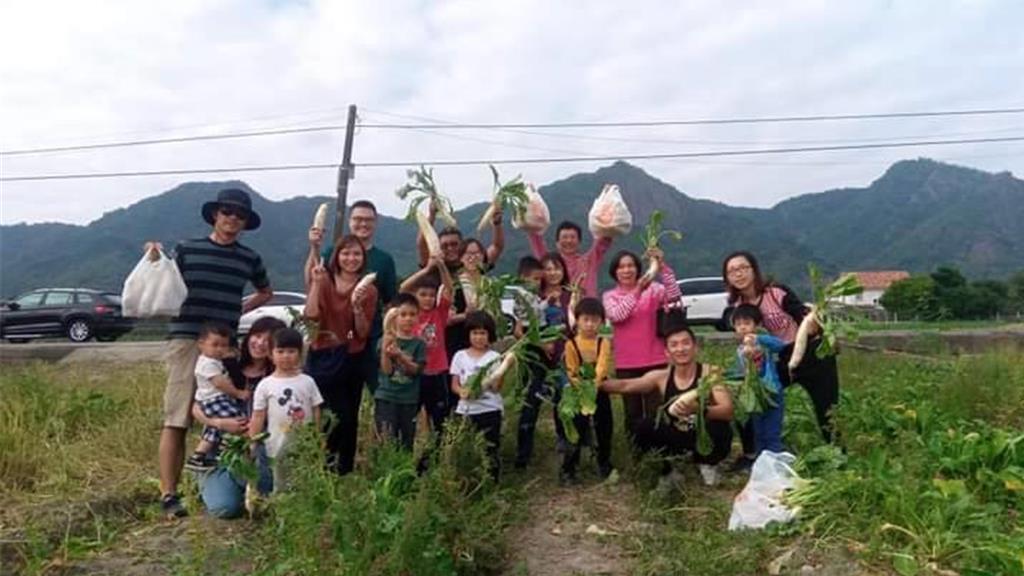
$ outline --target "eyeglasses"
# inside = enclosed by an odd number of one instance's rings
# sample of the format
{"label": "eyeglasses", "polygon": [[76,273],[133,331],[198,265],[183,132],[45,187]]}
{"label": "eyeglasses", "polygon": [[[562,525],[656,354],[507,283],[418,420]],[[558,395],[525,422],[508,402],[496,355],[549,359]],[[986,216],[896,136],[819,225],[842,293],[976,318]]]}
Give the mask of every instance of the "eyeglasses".
{"label": "eyeglasses", "polygon": [[461,242],[457,241],[452,241],[454,242],[441,242],[440,245],[443,248],[455,248],[461,246]]}
{"label": "eyeglasses", "polygon": [[728,268],[726,272],[728,276],[733,276],[744,273],[748,271],[752,270],[752,266],[746,264]]}
{"label": "eyeglasses", "polygon": [[356,217],[354,216],[350,218],[351,222],[358,224],[369,224],[375,221],[375,217]]}
{"label": "eyeglasses", "polygon": [[235,217],[242,220],[247,220],[249,215],[248,211],[243,208],[227,206],[221,206],[219,209],[220,214],[224,215],[226,217]]}

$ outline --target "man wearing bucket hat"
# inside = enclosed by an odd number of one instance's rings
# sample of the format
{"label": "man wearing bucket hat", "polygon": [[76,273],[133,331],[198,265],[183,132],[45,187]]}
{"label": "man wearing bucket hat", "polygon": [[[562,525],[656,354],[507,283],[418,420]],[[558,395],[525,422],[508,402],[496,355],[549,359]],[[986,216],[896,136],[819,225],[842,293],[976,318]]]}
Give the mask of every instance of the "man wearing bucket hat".
{"label": "man wearing bucket hat", "polygon": [[[237,241],[242,231],[256,230],[262,221],[253,209],[249,195],[241,189],[224,189],[219,192],[216,200],[205,203],[201,211],[203,219],[213,227],[207,237],[183,241],[174,249],[174,258],[188,289],[188,294],[177,316],[170,321],[167,356],[168,378],[164,398],[164,423],[161,434],[159,452],[161,503],[164,513],[171,518],[186,515],[177,493],[177,487],[184,461],[186,431],[190,423],[190,414],[195,388],[194,370],[199,353],[196,339],[202,325],[207,322],[221,322],[235,329],[241,315],[266,303],[273,295],[262,259],[259,254]],[[247,283],[251,283],[257,291],[243,302],[242,295]],[[148,242],[145,248],[154,255],[161,247],[158,242]],[[244,430],[244,421],[235,423],[238,430],[227,430],[237,432]]]}

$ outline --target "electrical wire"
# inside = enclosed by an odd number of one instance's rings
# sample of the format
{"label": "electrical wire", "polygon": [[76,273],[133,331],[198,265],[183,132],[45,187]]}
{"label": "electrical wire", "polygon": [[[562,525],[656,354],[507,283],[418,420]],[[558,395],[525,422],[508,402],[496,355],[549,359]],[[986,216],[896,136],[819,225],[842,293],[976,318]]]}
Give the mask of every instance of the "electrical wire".
{"label": "electrical wire", "polygon": [[[1024,108],[1002,108],[973,110],[832,115],[707,119],[685,120],[620,122],[532,123],[506,124],[436,123],[406,124],[374,123],[359,123],[360,129],[408,130],[493,129],[604,128],[745,124],[806,122],[881,119],[1018,114],[1024,113]],[[51,147],[31,148],[0,151],[0,156],[12,156],[92,150],[124,147],[259,137],[345,130],[345,124],[249,131],[230,133],[133,140],[126,141]]]}
{"label": "electrical wire", "polygon": [[761,117],[652,121],[582,122],[542,123],[438,123],[416,124],[380,124],[364,123],[363,128],[398,129],[423,128],[438,129],[534,129],[557,128],[609,128],[673,126],[740,124],[783,123],[908,118],[1017,114],[1024,113],[1024,108],[1003,108],[1001,109],[987,109],[952,111],[906,112],[861,114]]}
{"label": "electrical wire", "polygon": [[[649,154],[630,154],[611,156],[585,156],[542,158],[447,160],[387,161],[355,163],[356,168],[375,168],[404,167],[420,165],[433,166],[457,166],[531,164],[551,164],[581,162],[603,162],[623,160],[643,160],[703,158],[801,153],[812,153],[849,150],[883,149],[972,144],[1024,142],[1023,135],[998,138],[959,139],[847,145],[778,148]],[[149,176],[241,172],[284,171],[338,168],[336,163],[232,167],[95,173],[0,176],[1,182],[13,182]]]}

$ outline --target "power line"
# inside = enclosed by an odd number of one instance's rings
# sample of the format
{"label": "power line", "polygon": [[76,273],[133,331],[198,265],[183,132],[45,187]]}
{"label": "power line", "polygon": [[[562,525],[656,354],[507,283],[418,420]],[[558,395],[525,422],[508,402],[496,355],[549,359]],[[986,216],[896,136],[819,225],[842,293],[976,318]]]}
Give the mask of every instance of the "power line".
{"label": "power line", "polygon": [[435,123],[413,124],[377,124],[367,123],[360,125],[364,128],[397,129],[427,128],[432,129],[535,129],[558,128],[610,128],[734,124],[781,123],[804,122],[907,118],[1011,114],[1024,113],[1024,108],[1007,108],[1003,109],[989,109],[950,111],[910,112],[859,114],[737,118],[681,120],[655,121],[535,123]]}
{"label": "power line", "polygon": [[280,135],[345,130],[345,124],[320,126],[276,129],[208,135],[199,135],[138,140],[55,147],[0,151],[0,155],[7,156],[24,155],[76,151],[163,144],[199,141],[221,140]]}
{"label": "power line", "polygon": [[[1024,113],[1024,108],[1006,108],[954,111],[913,112],[806,116],[737,118],[626,122],[604,122],[481,124],[440,122],[413,124],[363,123],[358,126],[362,129],[433,130],[500,129],[498,130],[569,128],[611,128],[775,123],[857,120],[1010,114]],[[345,130],[345,126],[341,124],[262,130],[229,133],[146,139],[77,145],[0,151],[0,156],[10,156],[65,152],[201,141],[209,141]]]}
{"label": "power line", "polygon": [[[765,140],[766,139],[725,140],[657,138],[622,136],[604,136],[545,131],[538,131],[504,128],[493,128],[494,131],[512,134],[534,136],[546,138],[623,143],[652,144],[677,144],[707,146],[727,146],[774,145],[785,146],[846,144],[894,141],[925,138],[948,138],[1000,134],[1023,130],[1021,126],[1005,128],[957,132],[854,138]],[[458,123],[451,120],[370,110],[371,114],[442,124],[453,125]],[[425,129],[416,129],[420,132],[453,138],[457,135]],[[481,142],[504,145],[501,141],[476,140]],[[535,148],[539,150],[558,151],[557,149]],[[575,154],[580,152],[569,152]]]}
{"label": "power line", "polygon": [[[395,162],[368,162],[355,164],[360,168],[375,168],[404,167],[420,165],[435,166],[460,166],[530,164],[548,164],[582,162],[602,162],[622,160],[645,160],[697,158],[827,152],[833,151],[901,148],[968,144],[1024,142],[1023,135],[1010,137],[920,141],[888,143],[736,150],[649,154],[632,154],[612,156],[584,156],[543,158],[452,160],[418,160]],[[284,171],[337,168],[336,163],[257,166],[246,166],[222,168],[179,169],[165,170],[97,173],[34,175],[0,177],[0,181],[7,182],[148,176],[238,172]]]}

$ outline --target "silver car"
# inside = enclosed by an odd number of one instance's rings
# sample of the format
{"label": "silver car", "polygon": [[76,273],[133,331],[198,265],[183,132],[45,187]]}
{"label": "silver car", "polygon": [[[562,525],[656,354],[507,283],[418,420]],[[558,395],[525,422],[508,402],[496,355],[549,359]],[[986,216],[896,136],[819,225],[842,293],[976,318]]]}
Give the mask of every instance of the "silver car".
{"label": "silver car", "polygon": [[[269,316],[282,321],[288,326],[293,326],[295,322],[295,315],[301,315],[304,311],[306,300],[306,294],[295,292],[274,292],[270,301],[262,306],[241,316],[237,331],[240,336],[247,334],[253,323],[258,319]],[[289,313],[289,308],[293,311]]]}

